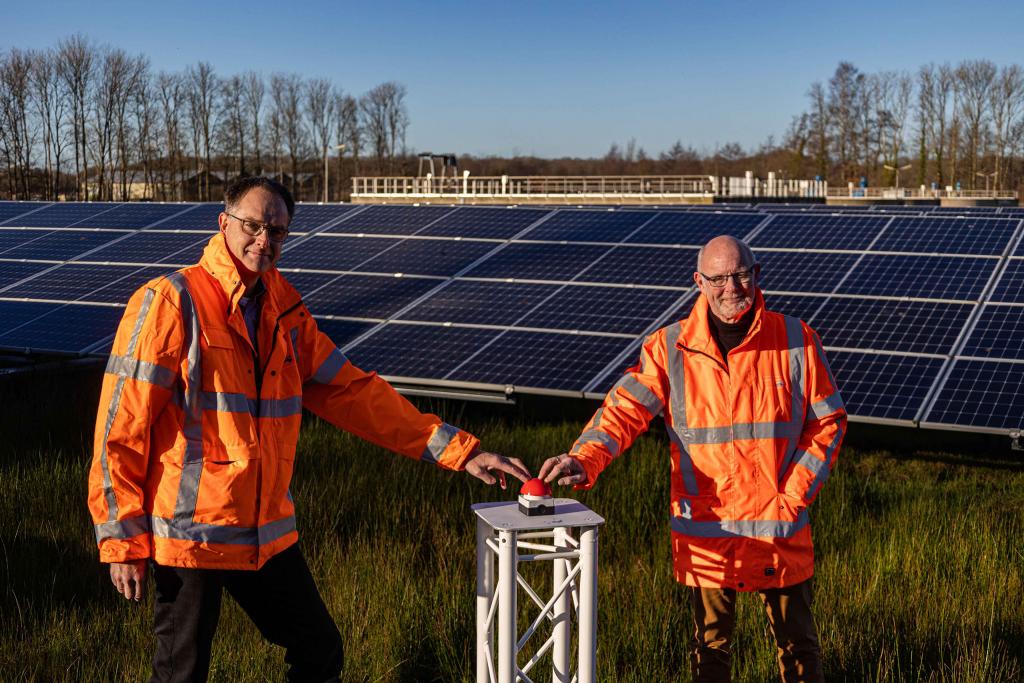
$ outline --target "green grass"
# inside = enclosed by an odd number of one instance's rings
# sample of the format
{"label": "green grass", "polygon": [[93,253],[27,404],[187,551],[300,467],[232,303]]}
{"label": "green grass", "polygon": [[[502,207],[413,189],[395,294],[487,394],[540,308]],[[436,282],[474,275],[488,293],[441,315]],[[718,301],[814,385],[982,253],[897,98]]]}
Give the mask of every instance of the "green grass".
{"label": "green grass", "polygon": [[[969,682],[1020,680],[1024,675],[1024,515],[1024,466],[1013,460],[978,463],[965,456],[847,449],[812,512],[817,555],[816,606],[828,680]],[[514,489],[489,488],[462,474],[445,472],[386,453],[315,420],[302,431],[294,485],[302,547],[346,642],[346,681],[471,681],[474,629],[474,502],[514,498]],[[88,450],[60,444],[22,448],[7,442],[0,469],[0,681],[137,681],[148,676],[150,604],[130,604],[115,594],[97,558],[85,505]],[[667,444],[657,428],[604,473],[596,489],[578,496],[608,520],[600,539],[598,678],[607,681],[688,681],[687,644],[691,632],[689,604],[672,577],[669,541]],[[283,652],[267,643],[227,597],[213,658],[212,681],[283,680]],[[581,423],[532,426],[494,414],[489,417],[448,416],[479,434],[488,448],[521,457],[536,470],[542,459],[570,445]],[[776,677],[774,651],[756,595],[740,601],[735,661],[736,681],[767,681]],[[520,624],[536,613],[522,595]],[[544,661],[534,670],[543,681]]]}

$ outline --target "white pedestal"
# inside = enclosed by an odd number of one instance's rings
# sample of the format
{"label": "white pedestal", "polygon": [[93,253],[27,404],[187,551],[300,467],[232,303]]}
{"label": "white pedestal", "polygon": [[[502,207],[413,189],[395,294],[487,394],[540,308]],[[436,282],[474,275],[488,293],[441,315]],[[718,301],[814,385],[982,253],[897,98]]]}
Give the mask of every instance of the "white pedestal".
{"label": "white pedestal", "polygon": [[[552,659],[552,681],[559,683],[591,683],[595,682],[597,615],[597,562],[598,530],[605,520],[576,500],[554,498],[555,514],[531,517],[521,513],[516,502],[484,503],[471,506],[477,517],[476,683],[534,683],[528,674],[534,665],[550,651]],[[519,562],[551,561],[553,584],[551,597],[545,599],[538,595],[518,572]],[[536,650],[536,654],[520,668],[517,655],[544,620],[552,622],[552,635]],[[540,610],[521,637],[517,626],[517,593],[520,586]],[[572,616],[575,611],[578,628],[577,674],[571,672],[571,642]],[[494,651],[495,621],[497,625],[497,660]],[[578,528],[578,541],[570,531]]]}

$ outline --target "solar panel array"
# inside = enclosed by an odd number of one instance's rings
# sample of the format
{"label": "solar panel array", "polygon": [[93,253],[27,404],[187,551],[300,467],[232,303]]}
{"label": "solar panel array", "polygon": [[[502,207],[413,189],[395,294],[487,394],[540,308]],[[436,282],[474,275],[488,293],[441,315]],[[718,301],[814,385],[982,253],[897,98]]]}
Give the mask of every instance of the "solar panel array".
{"label": "solar panel array", "polygon": [[[696,296],[691,280],[698,248],[714,235],[728,233],[748,240],[763,266],[761,284],[770,308],[805,319],[821,335],[851,415],[860,420],[1006,433],[1024,427],[1024,214],[1006,209],[917,215],[885,209],[836,210],[789,206],[559,208],[522,207],[299,205],[279,266],[303,296],[321,326],[357,364],[404,383],[438,387],[596,397],[606,391],[635,359],[642,336],[687,314]],[[125,301],[144,282],[196,261],[214,229],[220,204],[0,203],[0,349],[51,353],[106,354]]]}

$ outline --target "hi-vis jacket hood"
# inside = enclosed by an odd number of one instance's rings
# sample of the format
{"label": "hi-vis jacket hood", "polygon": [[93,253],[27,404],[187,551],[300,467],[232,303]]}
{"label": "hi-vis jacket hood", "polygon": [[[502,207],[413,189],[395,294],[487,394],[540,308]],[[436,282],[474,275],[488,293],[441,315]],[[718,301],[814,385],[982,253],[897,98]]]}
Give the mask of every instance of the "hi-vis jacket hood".
{"label": "hi-vis jacket hood", "polygon": [[729,353],[727,365],[710,333],[708,300],[701,294],[688,318],[657,331],[646,339],[638,363],[614,386],[571,451],[587,470],[589,488],[603,469],[641,434],[655,415],[663,415],[671,442],[671,526],[676,579],[690,586],[752,590],[793,585],[813,576],[813,552],[808,510],[835,463],[846,427],[846,412],[816,333],[798,319],[767,311],[760,291],[756,292],[754,321],[745,339]]}
{"label": "hi-vis jacket hood", "polygon": [[459,470],[479,443],[476,438],[416,409],[383,380],[354,366],[319,329],[300,297],[275,268],[261,277],[265,286],[255,344],[250,341],[239,301],[245,291],[221,233],[210,239],[200,263],[148,283],[132,296],[117,333],[103,382],[89,485],[89,502],[102,562],[118,562],[151,557],[159,564],[183,567],[255,569],[297,540],[293,503],[289,489],[303,407],[356,435],[401,454]]}

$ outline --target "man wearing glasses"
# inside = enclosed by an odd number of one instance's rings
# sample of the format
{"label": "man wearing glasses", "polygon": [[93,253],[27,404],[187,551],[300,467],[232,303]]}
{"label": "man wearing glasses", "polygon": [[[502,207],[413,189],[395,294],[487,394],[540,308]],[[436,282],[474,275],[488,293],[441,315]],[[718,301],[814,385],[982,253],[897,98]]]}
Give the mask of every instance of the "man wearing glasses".
{"label": "man wearing glasses", "polygon": [[721,235],[700,249],[694,281],[701,292],[687,318],[651,334],[645,341],[638,364],[628,370],[610,392],[569,453],[545,460],[539,477],[583,489],[593,486],[600,472],[644,431],[655,415],[663,415],[671,443],[671,529],[676,580],[688,587],[695,629],[690,653],[694,681],[729,681],[737,592],[758,591],[777,642],[780,673],[784,681],[823,681],[821,654],[812,612],[813,551],[808,510],[835,463],[846,425],[846,412],[816,333],[798,319],[767,310],[757,283],[760,269],[749,246],[734,238]]}
{"label": "man wearing glasses", "polygon": [[131,298],[118,331],[104,377],[89,486],[89,501],[102,562],[109,563],[112,583],[128,599],[141,600],[149,561],[155,581],[153,681],[203,681],[207,677],[223,589],[232,595],[268,640],[285,648],[290,681],[335,681],[343,665],[341,636],[322,600],[298,546],[293,503],[289,488],[303,407],[346,430],[393,451],[449,469],[464,470],[490,484],[508,473],[525,481],[531,477],[522,462],[479,450],[477,438],[416,409],[376,374],[356,368],[318,327],[299,296],[276,268],[295,205],[287,188],[267,178],[242,178],[227,189],[218,232],[209,242],[199,263],[148,283]]}

